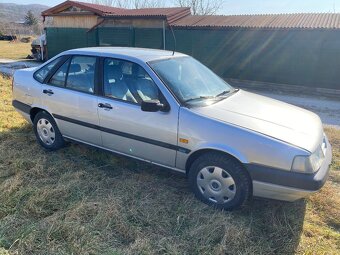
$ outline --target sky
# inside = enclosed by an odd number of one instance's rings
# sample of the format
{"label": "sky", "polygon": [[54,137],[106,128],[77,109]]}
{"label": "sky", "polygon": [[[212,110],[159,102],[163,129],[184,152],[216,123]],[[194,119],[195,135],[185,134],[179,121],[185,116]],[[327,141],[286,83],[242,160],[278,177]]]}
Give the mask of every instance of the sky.
{"label": "sky", "polygon": [[[340,0],[224,0],[225,2],[218,14],[230,15],[243,14],[254,14],[277,13],[289,13],[312,12],[336,12],[340,13]],[[6,3],[29,4],[42,4],[50,6],[57,5],[65,0],[0,0],[0,3]],[[167,0],[170,6],[173,0]],[[80,1],[85,1],[83,0],[77,0]]]}

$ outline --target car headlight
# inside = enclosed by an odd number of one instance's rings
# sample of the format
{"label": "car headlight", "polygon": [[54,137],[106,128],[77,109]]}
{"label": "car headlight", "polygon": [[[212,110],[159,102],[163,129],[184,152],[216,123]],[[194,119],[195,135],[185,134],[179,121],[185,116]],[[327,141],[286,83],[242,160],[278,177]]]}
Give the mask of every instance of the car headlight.
{"label": "car headlight", "polygon": [[324,150],[323,146],[319,146],[317,150],[312,154],[309,156],[297,156],[294,158],[291,170],[296,172],[307,173],[314,173],[319,170],[322,164],[325,157],[324,152]]}

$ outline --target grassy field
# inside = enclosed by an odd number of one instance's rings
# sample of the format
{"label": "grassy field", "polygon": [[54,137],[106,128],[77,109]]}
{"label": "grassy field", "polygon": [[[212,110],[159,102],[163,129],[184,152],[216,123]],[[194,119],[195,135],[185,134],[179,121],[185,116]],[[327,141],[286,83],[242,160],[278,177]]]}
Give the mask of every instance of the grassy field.
{"label": "grassy field", "polygon": [[12,42],[6,41],[0,41],[0,59],[2,58],[15,59],[24,59],[28,56],[27,55],[31,54],[31,43]]}
{"label": "grassy field", "polygon": [[46,152],[36,142],[31,127],[14,110],[11,105],[10,80],[0,78],[0,250],[0,254],[175,254],[340,254],[340,130],[326,129],[334,149],[334,159],[330,178],[322,190],[305,200],[291,203],[255,199],[242,209],[232,212],[226,212],[215,210],[197,201],[190,191],[185,178],[155,166],[120,157],[91,148],[73,144],[57,152]]}

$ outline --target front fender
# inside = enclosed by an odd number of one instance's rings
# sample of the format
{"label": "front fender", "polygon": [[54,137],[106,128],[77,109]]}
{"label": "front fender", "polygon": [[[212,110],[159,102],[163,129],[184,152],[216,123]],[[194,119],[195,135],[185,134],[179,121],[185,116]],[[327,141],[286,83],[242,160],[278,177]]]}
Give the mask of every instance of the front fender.
{"label": "front fender", "polygon": [[249,163],[249,161],[246,156],[239,151],[234,148],[231,147],[226,144],[218,143],[213,143],[203,142],[205,143],[200,143],[196,149],[192,152],[189,155],[189,157],[195,153],[199,152],[198,151],[206,150],[210,150],[219,151],[228,154],[232,156],[242,163],[247,164],[245,163]]}
{"label": "front fender", "polygon": [[202,150],[217,150],[229,154],[237,159],[242,163],[247,164],[254,163],[284,170],[290,171],[292,162],[296,155],[306,155],[306,151],[269,136],[257,132],[249,129],[206,117],[191,111],[190,109],[182,108],[180,113],[179,132],[178,130],[179,142],[182,139],[189,141],[187,144],[179,144],[190,151],[189,155],[178,151],[176,166],[181,169],[185,169],[187,160],[196,152]]}

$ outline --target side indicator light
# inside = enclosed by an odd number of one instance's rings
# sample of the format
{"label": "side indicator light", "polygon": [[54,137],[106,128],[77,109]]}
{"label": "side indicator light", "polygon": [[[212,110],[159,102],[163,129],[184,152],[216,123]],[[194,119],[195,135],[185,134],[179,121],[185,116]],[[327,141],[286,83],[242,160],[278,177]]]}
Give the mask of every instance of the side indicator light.
{"label": "side indicator light", "polygon": [[180,138],[179,139],[180,144],[181,143],[188,144],[189,142],[189,140],[188,139]]}

